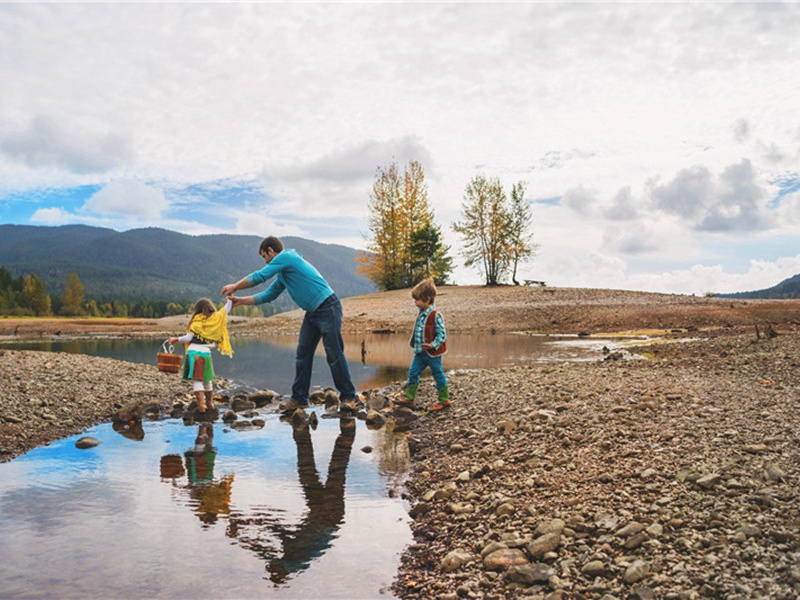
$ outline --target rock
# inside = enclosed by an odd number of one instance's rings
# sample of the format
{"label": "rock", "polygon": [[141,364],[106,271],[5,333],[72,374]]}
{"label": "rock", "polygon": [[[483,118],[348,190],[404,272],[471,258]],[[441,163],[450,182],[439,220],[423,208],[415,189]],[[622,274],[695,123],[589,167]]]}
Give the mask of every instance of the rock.
{"label": "rock", "polygon": [[500,516],[505,516],[514,514],[515,508],[513,504],[509,503],[502,503],[495,511],[495,515]]}
{"label": "rock", "polygon": [[504,435],[508,435],[516,430],[517,426],[513,420],[508,420],[504,420],[498,421],[496,425],[498,430]]}
{"label": "rock", "polygon": [[[317,405],[324,403],[325,399],[325,392],[321,390],[315,390],[309,394],[309,403]],[[337,401],[338,403],[338,398]]]}
{"label": "rock", "polygon": [[234,412],[232,410],[228,410],[223,414],[222,418],[223,422],[229,423],[230,422],[235,421],[238,419],[238,415]]}
{"label": "rock", "polygon": [[507,571],[505,576],[507,580],[529,586],[540,583],[547,583],[551,577],[555,575],[555,570],[547,564],[539,563],[531,563],[533,564],[511,566]]}
{"label": "rock", "polygon": [[650,568],[647,562],[640,560],[636,560],[628,566],[623,576],[624,581],[629,584],[636,583],[648,575]]}
{"label": "rock", "polygon": [[246,399],[253,403],[258,408],[262,407],[275,401],[279,396],[277,392],[270,390],[264,390],[249,394]]}
{"label": "rock", "polygon": [[233,400],[230,407],[232,411],[237,412],[242,412],[255,409],[256,405],[252,400],[238,399],[238,398]]}
{"label": "rock", "polygon": [[101,444],[101,441],[93,437],[85,436],[78,439],[75,443],[75,447],[81,449],[87,449],[96,447]]}
{"label": "rock", "polygon": [[554,550],[560,545],[561,539],[561,535],[558,533],[548,533],[533,540],[528,546],[528,552],[533,559],[538,560],[542,558],[545,554]]}
{"label": "rock", "polygon": [[505,548],[497,550],[485,556],[483,560],[484,568],[490,571],[502,571],[516,565],[523,565],[529,562],[524,552],[518,549]]}
{"label": "rock", "polygon": [[112,422],[117,423],[128,423],[141,420],[142,414],[145,407],[150,405],[152,403],[139,400],[129,403],[115,412],[112,416]]}
{"label": "rock", "polygon": [[300,425],[304,424],[308,422],[308,415],[303,408],[298,408],[291,414],[291,420],[293,425]]}
{"label": "rock", "polygon": [[365,419],[366,423],[372,425],[381,426],[386,423],[386,418],[383,414],[371,409],[367,410]]}
{"label": "rock", "polygon": [[647,587],[633,587],[630,596],[631,600],[656,600],[657,596],[653,590]]}
{"label": "rock", "polygon": [[540,522],[537,526],[534,532],[534,537],[539,537],[549,533],[561,534],[564,530],[566,525],[563,519],[553,518]]}
{"label": "rock", "polygon": [[632,522],[617,531],[616,531],[615,535],[621,537],[629,537],[638,533],[646,529],[646,525],[636,522]]}
{"label": "rock", "polygon": [[368,454],[373,452],[373,448],[372,447],[367,445],[361,448],[361,451]]}
{"label": "rock", "polygon": [[701,487],[708,489],[712,488],[720,482],[721,478],[719,474],[713,473],[702,476],[697,479],[695,483]]}
{"label": "rock", "polygon": [[311,412],[308,418],[308,422],[312,429],[316,429],[319,423],[319,420],[316,412]]}
{"label": "rock", "polygon": [[765,444],[761,443],[753,444],[744,445],[742,448],[745,452],[753,454],[761,454],[769,451],[769,447]]}
{"label": "rock", "polygon": [[581,573],[589,577],[593,577],[604,576],[606,572],[606,566],[602,561],[598,560],[594,560],[585,564],[581,569]]}
{"label": "rock", "polygon": [[458,569],[463,565],[474,560],[474,556],[470,553],[461,548],[459,548],[448,553],[442,560],[439,566],[440,570],[447,573],[452,572]]}

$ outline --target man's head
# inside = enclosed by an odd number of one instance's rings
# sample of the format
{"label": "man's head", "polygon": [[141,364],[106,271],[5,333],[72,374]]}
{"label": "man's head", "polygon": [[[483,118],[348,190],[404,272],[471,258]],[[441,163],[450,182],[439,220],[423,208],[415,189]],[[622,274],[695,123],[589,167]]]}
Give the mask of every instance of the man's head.
{"label": "man's head", "polygon": [[259,250],[259,255],[268,263],[278,254],[285,249],[280,239],[274,236],[269,236],[262,240]]}

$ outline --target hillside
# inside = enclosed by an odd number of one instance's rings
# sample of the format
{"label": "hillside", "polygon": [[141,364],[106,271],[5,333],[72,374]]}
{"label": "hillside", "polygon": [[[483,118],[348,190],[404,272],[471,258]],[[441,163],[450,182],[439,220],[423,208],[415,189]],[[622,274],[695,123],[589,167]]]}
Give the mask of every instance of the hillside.
{"label": "hillside", "polygon": [[[265,265],[257,251],[262,238],[255,236],[231,235],[208,235],[192,236],[157,228],[137,229],[119,232],[110,229],[77,225],[46,227],[0,225],[0,263],[16,276],[34,273],[44,281],[49,294],[61,294],[68,273],[76,272],[84,285],[87,297],[102,301],[118,300],[133,301],[146,300],[191,301],[204,296],[214,297],[222,286],[234,281]],[[373,283],[355,272],[357,250],[339,245],[323,244],[295,237],[286,237],[282,239],[288,248],[294,248],[317,268],[342,298],[376,291]],[[297,308],[285,293],[274,306],[281,311]]]}
{"label": "hillside", "polygon": [[746,298],[777,299],[800,298],[800,273],[779,283],[773,287],[761,290],[728,294],[720,294],[720,297],[731,298]]}

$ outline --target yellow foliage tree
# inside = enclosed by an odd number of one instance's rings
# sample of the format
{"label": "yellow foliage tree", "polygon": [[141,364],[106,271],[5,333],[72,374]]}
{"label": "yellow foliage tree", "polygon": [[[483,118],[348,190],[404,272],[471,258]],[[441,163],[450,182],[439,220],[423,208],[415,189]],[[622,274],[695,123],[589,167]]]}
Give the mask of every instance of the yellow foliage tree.
{"label": "yellow foliage tree", "polygon": [[419,162],[411,160],[401,175],[395,162],[378,168],[370,195],[369,208],[369,226],[371,235],[367,241],[367,252],[359,257],[360,265],[358,272],[368,277],[381,289],[386,290],[410,287],[416,283],[415,278],[418,274],[412,259],[412,242],[415,232],[433,226],[434,216],[428,197],[428,191],[423,168]]}

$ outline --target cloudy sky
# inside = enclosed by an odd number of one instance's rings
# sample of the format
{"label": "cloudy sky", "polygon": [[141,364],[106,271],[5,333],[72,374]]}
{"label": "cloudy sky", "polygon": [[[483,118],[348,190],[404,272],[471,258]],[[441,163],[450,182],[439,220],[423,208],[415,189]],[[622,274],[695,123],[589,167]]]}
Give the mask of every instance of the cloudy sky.
{"label": "cloudy sky", "polygon": [[[800,5],[752,3],[186,3],[0,4],[0,223],[47,225],[81,223],[123,230],[154,225],[190,234],[218,233],[294,235],[363,248],[369,195],[377,167],[417,159],[425,168],[432,205],[455,255],[460,242],[450,226],[459,219],[465,186],[478,174],[500,178],[506,188],[525,181],[540,254],[522,269],[523,276],[562,286],[615,288],[697,294],[761,289],[800,272]],[[479,283],[478,274],[459,267],[454,278],[457,283]]]}

